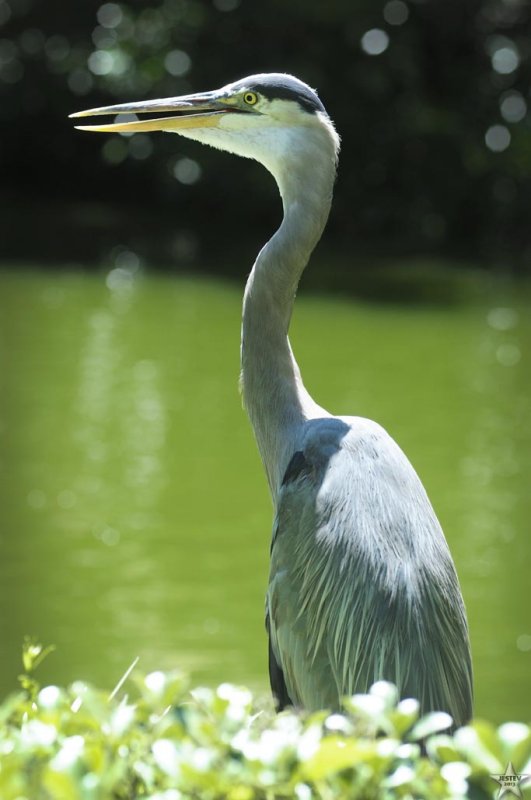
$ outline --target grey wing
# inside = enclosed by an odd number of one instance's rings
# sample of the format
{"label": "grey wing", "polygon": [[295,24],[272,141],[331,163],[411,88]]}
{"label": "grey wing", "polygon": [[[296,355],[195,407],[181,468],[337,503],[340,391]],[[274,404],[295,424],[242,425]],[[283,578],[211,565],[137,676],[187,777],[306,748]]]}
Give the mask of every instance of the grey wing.
{"label": "grey wing", "polygon": [[417,475],[398,446],[379,426],[364,419],[311,421],[301,449],[290,461],[277,501],[268,598],[270,646],[283,677],[288,696],[295,704],[308,708],[337,707],[341,695],[367,690],[374,681],[385,678],[397,684],[403,696],[416,696],[424,709],[447,709],[459,725],[471,715],[472,681],[466,617],[458,582],[444,536]]}
{"label": "grey wing", "polygon": [[[308,708],[308,696],[316,697],[315,680],[324,675],[327,686],[326,670],[304,670],[308,659],[308,638],[305,618],[298,618],[297,612],[300,600],[298,588],[287,565],[291,562],[289,545],[294,542],[290,531],[305,528],[305,508],[296,502],[292,503],[288,499],[295,491],[296,499],[305,497],[306,491],[299,491],[307,484],[310,467],[302,451],[296,451],[290,461],[282,481],[281,493],[283,501],[275,520],[271,548],[271,567],[266,606],[266,626],[269,638],[269,668],[271,689],[280,709],[288,704]],[[315,707],[324,708],[331,705],[326,694],[321,691]],[[289,702],[284,703],[283,698]]]}

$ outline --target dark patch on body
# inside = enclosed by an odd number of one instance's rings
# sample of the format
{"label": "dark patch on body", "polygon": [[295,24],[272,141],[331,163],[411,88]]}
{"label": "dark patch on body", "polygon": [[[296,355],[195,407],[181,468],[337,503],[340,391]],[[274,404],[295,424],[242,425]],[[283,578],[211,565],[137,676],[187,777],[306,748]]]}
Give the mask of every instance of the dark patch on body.
{"label": "dark patch on body", "polygon": [[289,696],[284,677],[283,672],[275,656],[271,641],[269,614],[267,612],[265,622],[268,635],[268,641],[269,645],[268,652],[268,659],[270,683],[272,693],[275,700],[277,711],[281,711],[285,708],[294,704]]}
{"label": "dark patch on body", "polygon": [[295,452],[287,466],[282,482],[282,486],[285,486],[295,481],[309,471],[309,465],[302,451]]}

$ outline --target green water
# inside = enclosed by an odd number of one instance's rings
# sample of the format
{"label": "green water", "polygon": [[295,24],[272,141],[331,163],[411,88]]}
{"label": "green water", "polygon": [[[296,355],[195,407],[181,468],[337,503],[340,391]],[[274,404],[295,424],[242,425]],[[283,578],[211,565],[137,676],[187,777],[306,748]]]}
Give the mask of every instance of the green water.
{"label": "green water", "polygon": [[[80,677],[110,687],[138,654],[144,671],[179,666],[191,672],[196,682],[244,682],[260,692],[267,689],[266,643],[263,620],[271,514],[265,480],[237,389],[241,287],[219,282],[154,276],[134,278],[120,271],[104,276],[5,271],[0,276],[0,693],[15,688],[22,637],[29,632],[58,647],[41,670],[43,681],[67,682]],[[476,713],[496,719],[531,719],[530,519],[531,413],[531,313],[521,293],[497,287],[467,305],[403,308],[329,298],[299,297],[291,337],[309,389],[330,411],[370,416],[384,425],[408,454],[427,487],[452,549],[468,607],[476,680]]]}

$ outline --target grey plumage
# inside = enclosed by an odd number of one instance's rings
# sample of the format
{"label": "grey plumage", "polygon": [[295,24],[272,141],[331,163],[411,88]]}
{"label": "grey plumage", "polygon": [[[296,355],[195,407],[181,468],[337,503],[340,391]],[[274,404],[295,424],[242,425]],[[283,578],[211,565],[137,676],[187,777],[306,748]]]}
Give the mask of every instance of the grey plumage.
{"label": "grey plumage", "polygon": [[466,619],[455,571],[445,540],[422,485],[401,451],[380,426],[359,417],[309,421],[304,434],[303,445],[289,464],[277,506],[267,604],[272,651],[283,677],[272,687],[282,708],[287,696],[293,705],[338,708],[342,695],[368,690],[375,681],[383,678],[396,683],[402,696],[417,696],[424,711],[444,709],[461,725],[471,716],[471,669]]}

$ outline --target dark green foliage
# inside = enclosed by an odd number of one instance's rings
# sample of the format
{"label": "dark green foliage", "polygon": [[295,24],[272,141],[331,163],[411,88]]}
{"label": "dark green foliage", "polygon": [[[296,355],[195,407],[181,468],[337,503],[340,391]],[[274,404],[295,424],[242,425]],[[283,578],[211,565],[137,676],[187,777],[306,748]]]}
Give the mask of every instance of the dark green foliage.
{"label": "dark green foliage", "polygon": [[[443,253],[487,260],[509,260],[525,270],[531,261],[531,133],[527,111],[531,44],[531,6],[522,0],[419,0],[298,1],[271,0],[258,6],[248,0],[161,0],[101,4],[0,0],[0,55],[4,93],[0,109],[3,194],[14,215],[2,219],[4,248],[17,256],[50,250],[50,256],[102,258],[118,237],[131,249],[171,261],[193,261],[201,245],[203,257],[214,256],[220,268],[219,241],[225,250],[241,239],[259,242],[271,231],[279,213],[270,179],[262,170],[169,136],[102,139],[76,134],[65,118],[70,111],[113,101],[172,95],[210,88],[257,71],[290,71],[316,87],[344,139],[335,206],[328,235],[340,250],[364,249],[379,254]],[[25,216],[34,211],[33,236],[9,224],[24,198]],[[202,178],[187,168],[186,157],[199,162]],[[384,32],[372,42],[363,36],[374,29]],[[80,238],[80,232],[96,232],[96,237]],[[135,212],[142,224],[130,224]]]}
{"label": "dark green foliage", "polygon": [[[485,721],[474,722],[451,737],[444,733],[451,721],[447,714],[437,712],[419,720],[416,700],[398,701],[394,686],[380,681],[368,694],[345,699],[343,714],[320,712],[309,715],[286,712],[276,716],[270,708],[258,709],[249,690],[223,683],[216,689],[191,689],[182,674],[156,672],[146,676],[133,673],[127,684],[121,682],[110,695],[79,681],[66,688],[50,686],[8,697],[0,706],[0,795],[3,800],[132,800],[139,797],[154,800],[241,800],[312,799],[415,800],[485,800],[494,796],[497,785],[490,776],[503,773],[510,761],[518,772],[531,772],[531,732],[525,724],[508,723],[496,729]],[[35,663],[25,646],[26,670],[32,675]]]}

